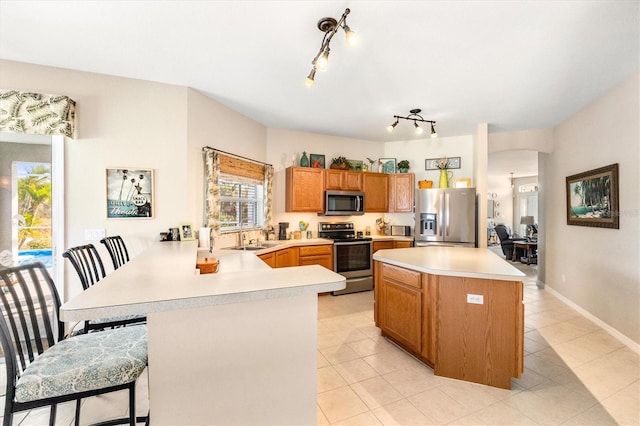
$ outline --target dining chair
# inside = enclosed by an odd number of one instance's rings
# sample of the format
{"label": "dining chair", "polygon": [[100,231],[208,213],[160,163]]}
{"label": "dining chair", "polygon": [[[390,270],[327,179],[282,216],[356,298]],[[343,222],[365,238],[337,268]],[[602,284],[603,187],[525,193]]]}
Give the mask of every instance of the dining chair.
{"label": "dining chair", "polygon": [[[104,266],[100,256],[97,250],[93,244],[78,246],[67,249],[61,256],[67,259],[75,269],[82,285],[84,291],[86,290],[106,276]],[[91,331],[100,330],[133,324],[140,324],[146,322],[146,316],[142,315],[127,315],[100,319],[88,320],[84,322],[83,332],[86,333]]]}
{"label": "dining chair", "polygon": [[114,270],[118,268],[129,261],[129,255],[124,241],[121,236],[111,236],[101,239],[100,241],[106,248],[109,253],[113,263]]}
{"label": "dining chair", "polygon": [[135,415],[135,383],[147,366],[147,330],[145,326],[127,327],[64,338],[64,324],[58,316],[61,303],[56,287],[45,267],[40,261],[0,270],[3,285],[0,291],[0,341],[5,359],[6,385],[3,424],[8,426],[12,424],[14,413],[50,405],[49,425],[55,424],[57,404],[76,400],[75,425],[79,425],[81,400],[88,397],[128,389],[129,397],[129,416],[125,418],[104,422],[111,424],[134,423],[147,420]]}

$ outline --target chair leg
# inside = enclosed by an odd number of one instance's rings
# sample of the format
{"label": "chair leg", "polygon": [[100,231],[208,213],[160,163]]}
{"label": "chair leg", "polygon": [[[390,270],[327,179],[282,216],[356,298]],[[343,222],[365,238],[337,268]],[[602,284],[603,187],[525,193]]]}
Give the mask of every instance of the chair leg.
{"label": "chair leg", "polygon": [[52,404],[50,408],[49,425],[50,426],[54,426],[55,424],[56,415],[57,409],[57,404]]}
{"label": "chair leg", "polygon": [[74,424],[75,426],[79,426],[80,424],[80,415],[81,403],[81,399],[77,399],[76,401],[75,416]]}
{"label": "chair leg", "polygon": [[129,422],[131,426],[135,426],[136,425],[136,421],[135,398],[135,387],[136,383],[135,381],[130,384],[129,389]]}

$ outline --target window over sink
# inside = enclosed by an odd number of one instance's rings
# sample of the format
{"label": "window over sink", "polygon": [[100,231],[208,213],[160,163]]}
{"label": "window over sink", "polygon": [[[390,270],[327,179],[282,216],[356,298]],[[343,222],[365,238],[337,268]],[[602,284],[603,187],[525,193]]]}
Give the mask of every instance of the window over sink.
{"label": "window over sink", "polygon": [[263,228],[265,216],[264,201],[264,187],[263,182],[253,181],[250,179],[232,175],[221,174],[219,179],[220,195],[220,231],[223,232],[237,231],[241,229],[248,229]]}

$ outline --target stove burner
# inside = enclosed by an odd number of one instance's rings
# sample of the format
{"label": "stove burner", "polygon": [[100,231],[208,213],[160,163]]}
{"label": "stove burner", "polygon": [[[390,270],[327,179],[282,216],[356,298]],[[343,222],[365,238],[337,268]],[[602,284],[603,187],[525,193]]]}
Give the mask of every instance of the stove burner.
{"label": "stove burner", "polygon": [[318,225],[318,236],[321,238],[326,238],[334,240],[335,242],[362,241],[369,241],[372,239],[370,238],[358,236],[356,234],[354,223],[350,222],[320,222]]}

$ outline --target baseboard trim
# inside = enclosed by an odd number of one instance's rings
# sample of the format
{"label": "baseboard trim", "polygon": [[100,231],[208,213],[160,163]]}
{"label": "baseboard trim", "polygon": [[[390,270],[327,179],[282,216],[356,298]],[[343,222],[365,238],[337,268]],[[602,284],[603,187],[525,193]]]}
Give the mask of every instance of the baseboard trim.
{"label": "baseboard trim", "polygon": [[618,340],[634,352],[640,355],[640,345],[632,340],[589,312],[547,285],[543,283],[544,289],[550,292],[559,299],[599,326],[610,335]]}

